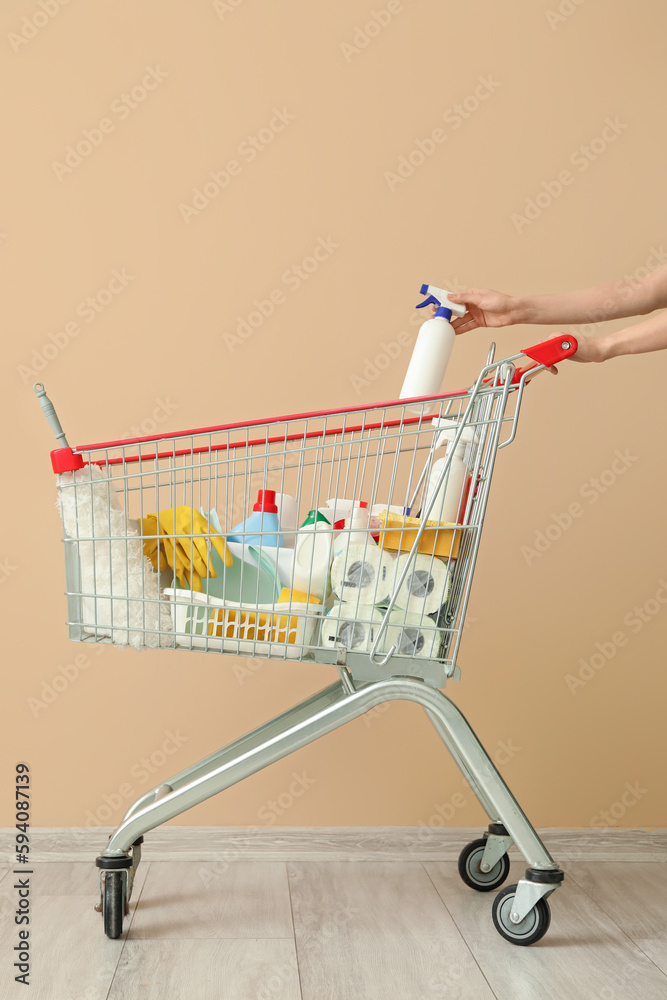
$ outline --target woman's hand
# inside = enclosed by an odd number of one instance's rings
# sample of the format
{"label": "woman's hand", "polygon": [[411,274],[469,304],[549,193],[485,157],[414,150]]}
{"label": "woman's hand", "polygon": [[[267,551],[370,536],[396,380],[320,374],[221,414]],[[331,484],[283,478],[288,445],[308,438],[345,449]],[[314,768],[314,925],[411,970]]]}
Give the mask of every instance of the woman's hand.
{"label": "woman's hand", "polygon": [[[581,337],[577,339],[578,345],[577,352],[571,356],[569,360],[586,363],[591,362],[598,363],[607,360],[608,356],[606,346],[606,341],[601,337],[596,338],[592,337],[587,338]],[[553,334],[557,336],[560,334]]]}
{"label": "woman's hand", "polygon": [[493,290],[472,288],[460,293],[448,295],[449,299],[454,303],[465,305],[467,312],[465,316],[454,320],[452,324],[456,334],[466,333],[479,327],[501,327],[511,325],[518,322],[517,309],[517,300],[510,296]]}

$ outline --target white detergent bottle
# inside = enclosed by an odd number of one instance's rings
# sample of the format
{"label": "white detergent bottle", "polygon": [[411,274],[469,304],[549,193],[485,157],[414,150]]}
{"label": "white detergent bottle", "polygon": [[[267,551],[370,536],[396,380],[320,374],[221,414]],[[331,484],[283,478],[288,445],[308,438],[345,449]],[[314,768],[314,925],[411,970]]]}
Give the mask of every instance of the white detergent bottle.
{"label": "white detergent bottle", "polygon": [[[447,455],[434,463],[429,477],[426,494],[422,508],[425,516],[430,520],[447,523],[461,523],[467,504],[471,478],[469,466],[466,460],[466,452],[475,435],[474,428],[464,428],[454,450],[449,469],[442,484],[439,485],[443,470],[448,463],[450,450],[458,431],[456,422],[442,419],[432,421],[436,427],[446,427],[439,437],[436,449],[447,443]],[[435,499],[432,508],[428,511],[431,499],[435,494]]]}
{"label": "white detergent bottle", "polygon": [[292,589],[307,593],[324,603],[332,558],[333,528],[330,522],[317,510],[311,510],[296,534],[292,583]]}
{"label": "white detergent bottle", "polygon": [[[433,303],[437,306],[435,316],[424,322],[420,328],[400,394],[401,399],[439,394],[455,338],[455,333],[449,321],[453,315],[461,318],[466,312],[465,306],[449,302],[447,290],[424,284],[419,290],[428,297],[415,308],[422,308]],[[435,404],[421,403],[408,408],[411,412],[422,413],[430,413]]]}
{"label": "white detergent bottle", "polygon": [[335,559],[343,552],[349,550],[352,545],[367,545],[371,548],[375,548],[376,544],[370,533],[370,523],[371,513],[367,505],[363,507],[355,506],[345,520],[344,529],[336,536],[333,554]]}

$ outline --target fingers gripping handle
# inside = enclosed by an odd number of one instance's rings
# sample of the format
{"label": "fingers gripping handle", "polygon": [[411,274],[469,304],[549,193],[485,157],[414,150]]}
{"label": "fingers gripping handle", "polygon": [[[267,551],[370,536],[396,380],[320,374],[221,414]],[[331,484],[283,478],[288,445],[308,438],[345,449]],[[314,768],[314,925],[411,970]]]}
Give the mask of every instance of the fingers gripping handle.
{"label": "fingers gripping handle", "polygon": [[46,393],[43,384],[38,382],[33,387],[38,398],[42,409],[55,435],[59,447],[51,452],[52,465],[54,472],[59,473],[67,471],[74,471],[83,467],[84,463],[80,455],[75,454],[69,446],[67,439],[53,405]]}
{"label": "fingers gripping handle", "polygon": [[522,350],[523,354],[539,364],[549,367],[575,354],[578,349],[577,339],[568,334],[563,334],[559,336]]}

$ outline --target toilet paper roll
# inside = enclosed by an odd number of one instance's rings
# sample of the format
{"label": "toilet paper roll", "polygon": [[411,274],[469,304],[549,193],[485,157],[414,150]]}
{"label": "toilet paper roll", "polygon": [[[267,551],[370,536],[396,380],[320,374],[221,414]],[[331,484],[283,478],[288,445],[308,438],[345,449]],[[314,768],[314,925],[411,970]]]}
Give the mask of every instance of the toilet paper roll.
{"label": "toilet paper roll", "polygon": [[433,659],[438,656],[442,632],[430,618],[416,614],[412,614],[402,609],[394,609],[390,614],[388,623],[383,637],[382,646],[384,652],[388,652],[391,646],[396,646],[394,655]]}
{"label": "toilet paper roll", "polygon": [[351,650],[364,652],[370,650],[375,640],[378,624],[382,621],[383,615],[379,610],[372,606],[362,605],[357,606],[342,603],[334,605],[322,623],[320,643],[323,647],[333,648],[337,646],[342,646]]}
{"label": "toilet paper roll", "polygon": [[439,611],[448,599],[451,580],[451,574],[446,564],[436,557],[419,553],[414,558],[408,553],[403,553],[398,558],[397,575],[399,579],[407,562],[411,564],[395,602],[397,607],[418,614],[430,614]]}
{"label": "toilet paper roll", "polygon": [[342,602],[358,605],[376,605],[388,601],[392,591],[396,572],[396,558],[391,552],[380,549],[373,543],[355,543],[343,549],[334,559],[331,570],[331,583],[332,589]]}

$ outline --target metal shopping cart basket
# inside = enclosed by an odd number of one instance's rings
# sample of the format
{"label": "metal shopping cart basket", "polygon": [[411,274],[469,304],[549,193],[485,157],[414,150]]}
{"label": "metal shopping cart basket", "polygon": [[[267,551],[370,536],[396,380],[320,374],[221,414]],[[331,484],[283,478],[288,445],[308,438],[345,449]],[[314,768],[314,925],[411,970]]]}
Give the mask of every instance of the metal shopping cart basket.
{"label": "metal shopping cart basket", "polygon": [[[514,842],[528,865],[524,878],[496,895],[492,916],[498,932],[513,944],[528,945],[544,936],[551,918],[547,899],[564,878],[461,712],[441,690],[460,675],[457,658],[497,452],[513,442],[528,373],[517,369],[518,354],[496,362],[493,345],[473,388],[457,393],[274,418],[71,448],[41,382],[34,386],[60,446],[51,453],[63,522],[69,635],[72,640],[269,658],[302,660],[336,667],[339,681],[153,788],[132,805],[97,860],[105,933],[113,939],[121,934],[145,833],[251,774],[390,700],[412,700],[423,708],[489,817],[489,830],[462,850],[458,869],[466,885],[484,893],[500,887],[509,873],[508,849]],[[467,473],[457,516],[445,524],[434,509],[448,484],[456,454],[463,454]],[[560,337],[523,351],[537,364],[530,376],[576,352],[576,340]],[[260,531],[250,509],[259,490],[273,502],[260,507]],[[443,427],[449,443],[441,460]],[[308,525],[295,531],[309,511]]]}

